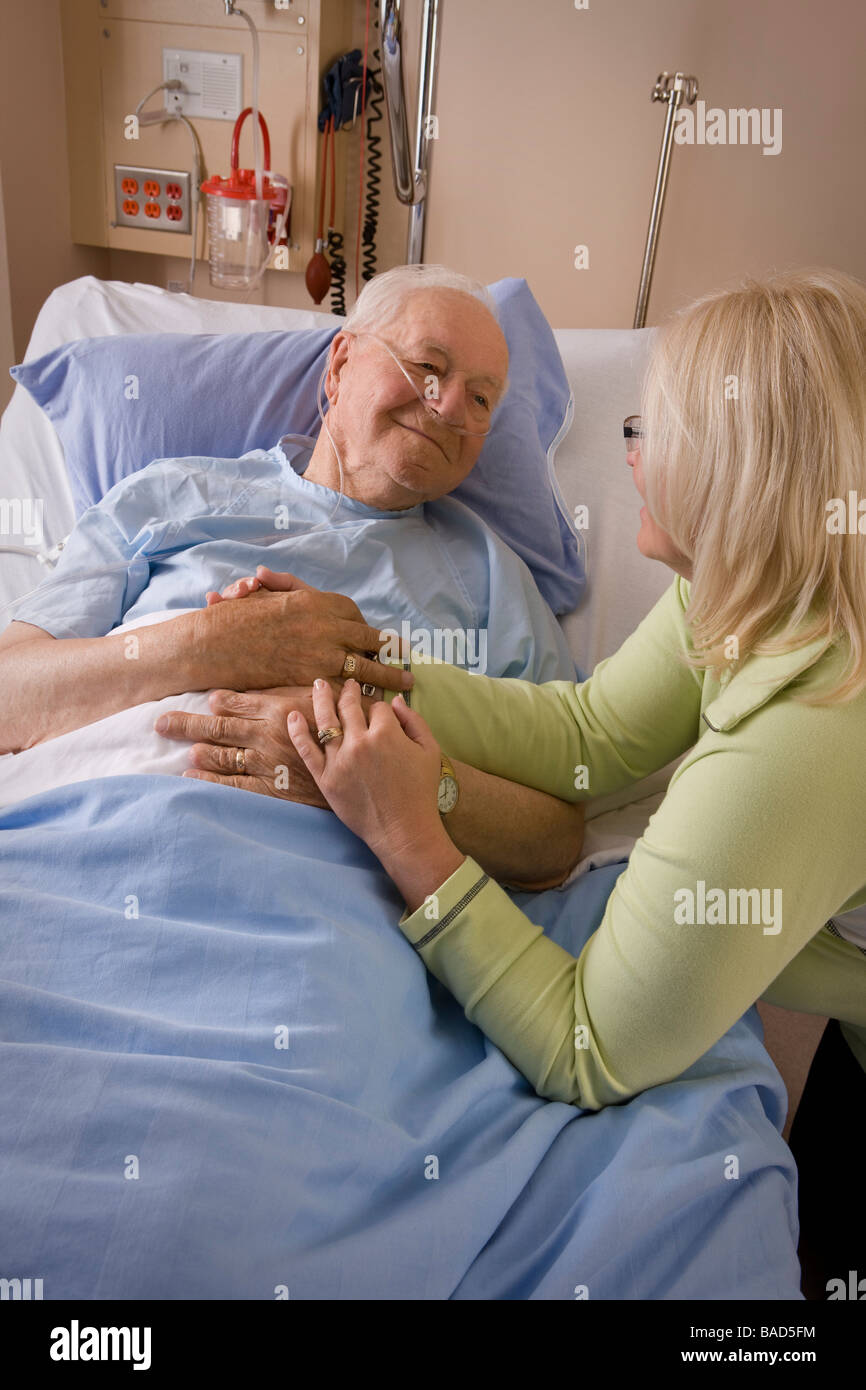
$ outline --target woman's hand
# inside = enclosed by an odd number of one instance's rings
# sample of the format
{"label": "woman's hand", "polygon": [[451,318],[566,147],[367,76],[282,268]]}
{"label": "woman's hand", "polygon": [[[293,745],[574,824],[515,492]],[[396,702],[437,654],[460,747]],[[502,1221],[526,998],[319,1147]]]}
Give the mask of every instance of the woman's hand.
{"label": "woman's hand", "polygon": [[269,570],[263,566],[259,566],[256,576],[246,576],[234,581],[225,587],[221,593],[217,591],[206,591],[206,606],[210,607],[222,601],[246,597],[264,587],[275,588],[274,581],[283,577]]}
{"label": "woman's hand", "polygon": [[463,863],[464,856],[454,847],[439,816],[437,798],[441,764],[439,748],[426,722],[398,696],[391,706],[383,702],[372,705],[368,724],[362,704],[359,685],[347,679],[336,705],[328,682],[317,678],[312,692],[316,729],[339,728],[342,734],[320,747],[299,711],[288,714],[289,737],[324,798],[344,823],[366,842],[402,891],[412,911]]}

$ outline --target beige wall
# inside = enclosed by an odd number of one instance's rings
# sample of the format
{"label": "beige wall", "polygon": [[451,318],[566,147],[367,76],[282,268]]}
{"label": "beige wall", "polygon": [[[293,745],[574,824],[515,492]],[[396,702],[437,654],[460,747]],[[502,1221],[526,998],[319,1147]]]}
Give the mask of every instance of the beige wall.
{"label": "beige wall", "polygon": [[[708,288],[780,265],[830,263],[866,278],[865,191],[862,170],[866,107],[866,5],[860,0],[591,0],[587,11],[576,11],[570,0],[442,0],[442,33],[437,105],[440,123],[431,190],[425,259],[452,262],[485,279],[524,274],[556,326],[631,326],[666,107],[649,99],[658,72],[680,70],[697,75],[707,106],[782,108],[783,147],[776,157],[749,146],[675,145],[648,323]],[[589,247],[590,269],[573,270],[573,247],[582,242]]]}
{"label": "beige wall", "polygon": [[[108,275],[108,255],[102,249],[76,246],[70,240],[70,209],[65,137],[66,123],[61,49],[59,0],[0,0],[0,156],[15,354],[20,361],[40,306],[52,288],[78,276],[92,274],[104,277]],[[0,362],[0,375],[5,375],[9,362]]]}
{"label": "beige wall", "polygon": [[[852,0],[589,0],[588,10],[576,11],[571,0],[440,0],[442,16],[437,110],[441,136],[434,149],[426,253],[486,279],[525,274],[550,319],[558,326],[629,326],[632,318],[665,109],[649,97],[657,72],[678,67],[698,76],[703,97],[711,107],[782,107],[783,149],[775,158],[752,146],[675,146],[648,323],[708,288],[777,266],[818,262],[844,267],[866,279],[861,141],[866,124],[866,88],[861,71],[866,44],[866,5]],[[184,258],[74,246],[70,240],[59,14],[60,0],[0,0],[0,151],[16,354],[21,355],[37,309],[53,286],[83,273],[164,284],[185,274]],[[384,166],[379,269],[399,262],[404,256],[407,215],[393,196],[386,124],[382,123]],[[347,167],[345,231],[351,305],[358,132],[339,136]],[[300,274],[269,272],[259,298],[270,303],[310,304]],[[416,53],[421,0],[405,0],[409,52]],[[354,43],[363,43],[364,0],[354,0]],[[589,247],[590,269],[573,269],[573,247],[582,242]],[[214,297],[202,262],[196,292]],[[254,17],[264,12],[264,0],[247,0]],[[221,0],[212,0],[213,23],[220,24]]]}
{"label": "beige wall", "polygon": [[5,368],[17,360],[14,344],[12,309],[6,238],[2,181],[2,168],[0,168],[0,410],[4,409],[10,398],[14,389],[14,383]]}
{"label": "beige wall", "polygon": [[[866,5],[857,0],[724,0],[589,0],[589,10],[577,12],[567,0],[539,0],[530,9],[514,0],[440,0],[441,36],[437,102],[441,136],[433,149],[425,260],[443,260],[489,281],[504,275],[526,275],[552,322],[562,326],[629,326],[632,320],[666,108],[649,100],[656,75],[665,68],[696,74],[706,106],[782,108],[782,152],[766,156],[755,146],[675,145],[648,317],[650,323],[708,288],[780,266],[813,263],[835,264],[866,278],[861,141],[866,125],[866,86],[860,73],[866,45]],[[393,194],[387,126],[382,122],[384,179],[379,234],[379,269],[404,259],[408,216]],[[345,232],[351,304],[359,142],[357,133],[339,137],[346,150],[347,180]],[[407,54],[417,53],[422,0],[404,0]],[[355,0],[354,44],[363,46],[365,0]],[[580,242],[589,246],[589,270],[573,269],[573,247]],[[415,62],[407,76],[410,116],[414,120]]]}

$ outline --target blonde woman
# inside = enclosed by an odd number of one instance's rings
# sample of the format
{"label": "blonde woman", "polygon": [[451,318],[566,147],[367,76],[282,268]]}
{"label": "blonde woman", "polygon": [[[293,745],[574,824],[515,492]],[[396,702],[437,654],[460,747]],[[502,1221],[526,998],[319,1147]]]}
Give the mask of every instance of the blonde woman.
{"label": "blonde woman", "polygon": [[[674,582],[632,636],[581,685],[558,681],[542,685],[472,676],[450,666],[414,664],[410,709],[401,696],[373,707],[368,724],[355,682],[347,682],[336,708],[328,684],[317,681],[313,703],[322,747],[298,714],[289,718],[289,735],[330,806],[376,853],[408,903],[399,928],[476,1023],[546,1097],[597,1110],[676,1077],[707,1051],[758,998],[841,1021],[835,1056],[859,1090],[831,1107],[838,1125],[866,1091],[866,934],[836,917],[866,902],[866,535],[859,533],[857,502],[866,489],[866,289],[844,273],[821,270],[791,273],[704,298],[681,313],[659,334],[645,383],[641,417],[626,422],[627,458],[642,499],[638,548],[676,571]],[[686,754],[609,898],[604,919],[577,959],[548,938],[451,839],[436,800],[452,758],[573,802],[622,788]],[[862,1242],[863,1227],[854,1230],[852,1204],[845,1233]]]}

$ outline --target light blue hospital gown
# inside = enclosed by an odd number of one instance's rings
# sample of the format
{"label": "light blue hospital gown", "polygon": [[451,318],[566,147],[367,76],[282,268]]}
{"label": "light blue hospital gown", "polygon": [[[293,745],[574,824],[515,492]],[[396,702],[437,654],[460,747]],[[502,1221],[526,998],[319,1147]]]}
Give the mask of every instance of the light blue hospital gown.
{"label": "light blue hospital gown", "polygon": [[[57,638],[102,636],[128,620],[159,611],[202,606],[207,589],[218,590],[261,564],[293,574],[314,587],[348,594],[373,627],[461,631],[486,635],[486,674],[540,680],[575,677],[575,668],[560,627],[541,596],[525,563],[466,505],[449,496],[402,511],[383,511],[347,497],[330,523],[337,493],[304,479],[299,471],[310,459],[295,437],[287,436],[270,450],[253,450],[239,459],[196,457],[157,460],[120,482],[80,518],[52,575],[14,610],[15,619],[37,625]],[[470,636],[468,665],[477,664],[480,638]]]}

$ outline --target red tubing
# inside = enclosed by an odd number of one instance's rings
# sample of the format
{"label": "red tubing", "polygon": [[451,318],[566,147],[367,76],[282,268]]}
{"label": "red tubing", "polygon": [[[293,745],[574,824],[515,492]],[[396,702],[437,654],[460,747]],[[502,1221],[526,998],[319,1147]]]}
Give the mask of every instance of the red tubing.
{"label": "red tubing", "polygon": [[[252,107],[247,107],[242,110],[235,123],[232,137],[230,166],[233,171],[237,170],[239,166],[239,143],[241,128],[245,118],[252,114]],[[262,130],[264,143],[264,169],[270,172],[270,148],[269,133],[266,121],[260,109],[258,114],[260,126]]]}

